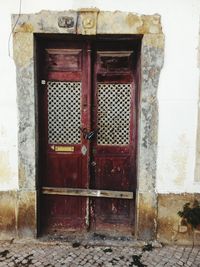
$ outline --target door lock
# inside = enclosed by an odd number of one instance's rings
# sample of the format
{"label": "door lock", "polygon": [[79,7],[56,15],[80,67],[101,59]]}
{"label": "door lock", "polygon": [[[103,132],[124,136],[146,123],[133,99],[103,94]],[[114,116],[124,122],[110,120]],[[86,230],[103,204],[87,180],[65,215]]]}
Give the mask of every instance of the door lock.
{"label": "door lock", "polygon": [[88,132],[86,128],[81,128],[80,126],[81,133],[82,131],[83,137],[84,139],[89,140],[93,139],[95,137],[99,130],[99,128],[96,129],[90,132]]}

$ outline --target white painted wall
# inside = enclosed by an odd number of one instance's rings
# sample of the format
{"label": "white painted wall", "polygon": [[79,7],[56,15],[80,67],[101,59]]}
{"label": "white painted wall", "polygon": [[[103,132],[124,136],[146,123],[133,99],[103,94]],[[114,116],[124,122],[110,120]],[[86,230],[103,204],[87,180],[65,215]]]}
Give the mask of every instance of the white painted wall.
{"label": "white painted wall", "polygon": [[[199,88],[199,70],[197,65],[200,7],[200,0],[170,0],[166,1],[156,0],[122,0],[111,1],[103,0],[60,0],[54,1],[42,0],[38,1],[30,0],[22,0],[22,13],[33,13],[38,12],[43,9],[54,10],[60,10],[77,9],[83,7],[96,7],[102,10],[118,10],[135,12],[141,14],[153,14],[157,13],[161,15],[164,34],[166,38],[165,47],[165,63],[161,74],[158,93],[159,105],[159,129],[158,152],[157,191],[162,193],[175,192],[200,192],[200,183],[194,183],[194,174],[196,147],[197,107]],[[0,31],[1,35],[0,50],[0,71],[1,75],[0,98],[0,190],[16,189],[18,187],[17,168],[17,118],[16,95],[16,85],[15,68],[13,60],[8,55],[8,42],[11,29],[10,17],[12,13],[18,13],[20,0],[7,0],[0,2]]]}

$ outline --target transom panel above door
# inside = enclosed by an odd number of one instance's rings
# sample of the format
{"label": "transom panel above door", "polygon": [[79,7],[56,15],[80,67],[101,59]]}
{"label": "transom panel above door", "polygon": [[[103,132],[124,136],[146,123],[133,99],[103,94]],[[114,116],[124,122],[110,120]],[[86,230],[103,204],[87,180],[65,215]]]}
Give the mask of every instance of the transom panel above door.
{"label": "transom panel above door", "polygon": [[93,39],[82,39],[76,41],[66,40],[59,40],[43,41],[39,53],[41,66],[39,76],[39,134],[40,149],[39,174],[41,192],[40,201],[40,224],[43,232],[81,230],[79,231],[114,232],[130,234],[134,232],[135,204],[136,178],[136,143],[137,121],[137,86],[135,76],[137,53],[137,45],[135,40],[121,40],[120,38],[113,40],[99,38]]}

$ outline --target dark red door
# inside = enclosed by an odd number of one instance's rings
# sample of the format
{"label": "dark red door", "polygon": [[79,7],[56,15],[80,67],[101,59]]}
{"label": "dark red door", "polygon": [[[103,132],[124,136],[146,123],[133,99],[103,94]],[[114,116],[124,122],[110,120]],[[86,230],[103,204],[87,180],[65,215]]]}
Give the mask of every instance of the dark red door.
{"label": "dark red door", "polygon": [[44,232],[78,230],[88,229],[99,232],[112,231],[127,233],[133,232],[135,203],[136,177],[136,88],[134,76],[135,63],[134,46],[132,41],[119,41],[115,43],[111,41],[90,41],[86,40],[68,41],[58,41],[44,42],[40,47],[40,70],[39,81],[41,85],[39,89],[40,163],[39,173],[41,190],[40,207],[41,227]]}
{"label": "dark red door", "polygon": [[95,54],[95,60],[93,93],[93,127],[99,129],[97,138],[93,142],[92,148],[93,152],[93,173],[92,177],[93,181],[93,187],[96,189],[113,191],[113,193],[126,191],[130,193],[126,198],[120,197],[112,198],[112,193],[109,198],[93,198],[93,220],[94,228],[100,231],[112,229],[118,231],[129,232],[133,231],[134,215],[134,201],[131,193],[135,192],[136,184],[135,170],[136,132],[136,116],[134,72],[134,64],[133,45],[129,43],[100,42],[96,45]]}

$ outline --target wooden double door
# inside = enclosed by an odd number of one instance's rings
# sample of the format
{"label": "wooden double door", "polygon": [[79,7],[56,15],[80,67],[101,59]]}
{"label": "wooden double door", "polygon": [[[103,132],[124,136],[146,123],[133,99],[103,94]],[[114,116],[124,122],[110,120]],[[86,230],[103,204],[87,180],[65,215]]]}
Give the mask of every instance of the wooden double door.
{"label": "wooden double door", "polygon": [[39,147],[40,155],[39,159],[40,215],[40,226],[43,231],[51,232],[78,231],[89,230],[101,233],[105,232],[130,233],[134,232],[135,204],[136,178],[136,119],[137,115],[135,74],[136,66],[136,58],[133,41],[129,40],[79,40],[68,40],[60,41],[50,40],[41,42],[39,49],[39,86],[38,90],[39,108]]}

